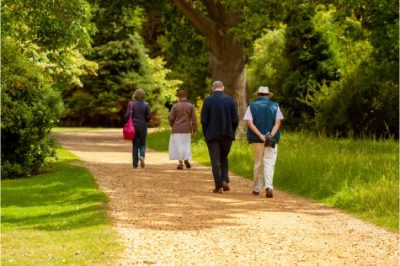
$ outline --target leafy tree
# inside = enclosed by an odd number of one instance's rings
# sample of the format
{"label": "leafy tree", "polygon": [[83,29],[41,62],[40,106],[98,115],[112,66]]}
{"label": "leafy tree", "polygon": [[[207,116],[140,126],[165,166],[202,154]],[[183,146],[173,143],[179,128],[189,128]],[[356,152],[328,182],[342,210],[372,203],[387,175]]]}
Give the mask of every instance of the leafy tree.
{"label": "leafy tree", "polygon": [[48,136],[52,127],[56,125],[63,112],[63,106],[60,91],[66,86],[73,84],[80,84],[80,75],[93,71],[97,66],[82,57],[82,52],[90,48],[90,33],[95,30],[90,22],[90,8],[85,0],[74,0],[68,1],[56,0],[52,1],[48,0],[41,1],[29,0],[24,1],[6,0],[1,2],[2,30],[1,34],[2,44],[2,81],[1,101],[2,115],[1,127],[2,147],[1,153],[2,165],[2,178],[15,177],[37,173],[46,162],[46,158],[54,156],[54,147]]}
{"label": "leafy tree", "polygon": [[165,63],[159,58],[152,59],[148,57],[141,36],[137,33],[140,29],[142,23],[141,14],[142,10],[128,1],[114,1],[110,6],[108,1],[93,1],[94,19],[99,31],[94,38],[93,52],[88,57],[99,64],[98,76],[89,76],[85,79],[83,88],[74,88],[64,93],[70,110],[64,123],[71,124],[85,125],[120,126],[124,121],[124,114],[127,103],[135,89],[140,88],[144,89],[148,95],[147,99],[155,110],[159,109],[167,98],[172,98],[179,82],[173,80],[169,81],[165,78],[168,70],[164,68]]}
{"label": "leafy tree", "polygon": [[285,35],[286,25],[285,25],[273,30],[268,30],[258,39],[254,42],[253,53],[250,57],[247,66],[249,92],[255,92],[259,86],[268,85],[271,91],[274,91],[275,95],[274,97],[278,102],[282,101],[282,95],[279,93],[288,74],[289,67],[289,62],[285,54],[286,40]]}
{"label": "leafy tree", "polygon": [[[399,131],[398,127],[399,113],[398,99],[399,95],[398,78],[398,3],[394,1],[347,1],[340,4],[336,13],[336,26],[344,30],[341,40],[342,47],[348,49],[341,49],[342,57],[347,59],[345,63],[346,67],[341,81],[335,82],[330,86],[323,86],[320,92],[309,98],[309,103],[317,113],[315,119],[318,130],[323,130],[330,135],[349,136],[347,135],[359,136],[394,137],[398,138]],[[345,27],[340,27],[341,23]]]}
{"label": "leafy tree", "polygon": [[329,83],[340,78],[340,66],[328,40],[317,28],[314,19],[316,12],[315,5],[306,3],[293,7],[287,18],[286,41],[286,55],[290,66],[288,75],[282,87],[281,91],[282,99],[281,104],[286,110],[287,119],[284,123],[296,128],[309,121],[313,116],[313,110],[301,101],[301,100],[311,93],[311,89],[318,89],[320,85]]}
{"label": "leafy tree", "polygon": [[239,10],[230,9],[220,1],[212,1],[206,0],[193,2],[186,0],[174,0],[175,4],[181,11],[202,34],[207,38],[209,50],[209,66],[212,80],[220,80],[224,82],[225,87],[225,91],[233,97],[237,103],[240,115],[244,114],[247,104],[246,85],[247,79],[245,69],[246,56],[244,49],[244,44],[242,40],[236,38],[230,30],[240,24],[241,16]]}
{"label": "leafy tree", "polygon": [[208,70],[208,53],[206,40],[203,36],[199,34],[189,21],[179,12],[175,6],[166,1],[155,3],[151,3],[158,6],[154,8],[150,5],[144,5],[146,14],[146,17],[141,34],[145,40],[146,47],[149,47],[149,54],[153,56],[162,56],[167,62],[166,66],[171,70],[168,76],[172,79],[178,79],[183,81],[180,87],[188,92],[188,98],[194,100],[199,97],[203,98],[210,90],[207,82],[209,77]]}

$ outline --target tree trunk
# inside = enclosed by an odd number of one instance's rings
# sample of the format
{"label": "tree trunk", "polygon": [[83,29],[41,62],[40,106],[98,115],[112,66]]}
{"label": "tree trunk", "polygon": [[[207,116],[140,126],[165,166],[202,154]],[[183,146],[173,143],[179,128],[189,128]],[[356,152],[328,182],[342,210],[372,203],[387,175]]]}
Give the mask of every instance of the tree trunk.
{"label": "tree trunk", "polygon": [[239,126],[238,135],[239,137],[243,137],[246,128],[242,120],[247,107],[246,84],[247,80],[245,68],[245,56],[243,50],[243,45],[235,40],[229,35],[216,35],[209,39],[209,65],[211,76],[213,81],[218,80],[223,81],[226,93],[234,98],[237,104],[240,122]]}
{"label": "tree trunk", "polygon": [[218,80],[223,81],[226,93],[234,98],[237,104],[240,122],[239,129],[237,133],[238,137],[243,137],[245,132],[245,126],[242,120],[247,106],[246,85],[247,81],[245,69],[245,55],[243,50],[244,46],[240,41],[234,39],[233,35],[229,34],[229,30],[240,23],[240,15],[226,10],[222,4],[218,1],[210,0],[199,0],[203,4],[207,11],[208,15],[200,11],[192,1],[188,0],[172,0],[175,4],[200,32],[208,39],[209,49],[209,67],[213,81]]}

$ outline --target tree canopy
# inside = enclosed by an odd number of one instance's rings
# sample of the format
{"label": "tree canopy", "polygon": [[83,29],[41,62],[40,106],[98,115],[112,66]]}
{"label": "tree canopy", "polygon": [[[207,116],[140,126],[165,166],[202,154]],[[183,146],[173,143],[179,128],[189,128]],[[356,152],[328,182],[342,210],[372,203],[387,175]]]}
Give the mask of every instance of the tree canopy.
{"label": "tree canopy", "polygon": [[2,123],[2,177],[11,177],[36,173],[55,152],[49,137],[50,129],[62,121],[63,125],[117,126],[123,125],[126,106],[134,90],[140,87],[146,91],[146,98],[159,120],[152,121],[152,125],[158,125],[167,114],[164,102],[175,100],[175,92],[179,87],[187,90],[190,100],[198,102],[210,93],[211,82],[217,79],[225,82],[226,92],[236,100],[241,116],[258,86],[269,86],[285,115],[284,129],[306,129],[333,136],[372,137],[399,137],[398,75],[399,63],[399,2],[392,0],[327,0],[311,1],[289,0],[279,1],[237,0],[173,0],[169,1],[121,0],[112,1],[98,0],[5,0],[1,2],[2,28]]}

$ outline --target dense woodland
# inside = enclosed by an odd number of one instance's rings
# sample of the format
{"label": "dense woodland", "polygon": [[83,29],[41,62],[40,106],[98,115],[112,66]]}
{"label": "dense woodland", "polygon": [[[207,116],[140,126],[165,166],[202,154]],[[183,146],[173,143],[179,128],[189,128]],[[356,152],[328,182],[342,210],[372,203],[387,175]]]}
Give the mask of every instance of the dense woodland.
{"label": "dense woodland", "polygon": [[398,138],[399,134],[399,4],[397,0],[322,0],[318,1],[282,0],[259,1],[215,0],[153,0],[87,0],[3,0],[1,4],[1,61],[2,65],[1,94],[2,178],[36,174],[49,157],[54,156],[55,147],[48,136],[54,126],[93,126],[120,127],[124,121],[124,111],[135,88],[143,88],[147,93],[146,97],[155,115],[151,125],[158,126],[166,113],[165,102],[175,100],[175,93],[178,88],[186,89],[190,99],[200,108],[202,101],[209,93],[212,80],[218,79],[224,82],[226,92],[236,100],[241,117],[259,85],[268,85],[285,116],[284,130],[309,130],[335,137],[357,137]]}

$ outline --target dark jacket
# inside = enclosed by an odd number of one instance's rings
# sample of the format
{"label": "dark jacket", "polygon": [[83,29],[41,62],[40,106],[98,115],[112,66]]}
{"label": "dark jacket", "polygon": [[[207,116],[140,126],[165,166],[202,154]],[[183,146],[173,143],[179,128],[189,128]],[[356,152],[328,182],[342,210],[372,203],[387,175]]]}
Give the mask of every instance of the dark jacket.
{"label": "dark jacket", "polygon": [[192,133],[192,126],[194,132],[197,132],[197,123],[195,111],[193,104],[186,99],[181,99],[179,102],[174,104],[171,110],[169,117],[169,122],[172,128],[172,133]]}
{"label": "dark jacket", "polygon": [[135,127],[137,126],[142,127],[146,126],[147,128],[147,124],[150,120],[152,115],[150,109],[149,105],[147,102],[138,100],[134,100],[129,103],[125,115],[128,119],[130,110],[130,106],[133,102],[133,114],[132,116]]}
{"label": "dark jacket", "polygon": [[239,121],[236,105],[233,99],[222,92],[216,91],[210,96],[205,99],[201,112],[201,121],[203,133],[205,137],[206,141],[216,139],[223,136],[233,140],[235,139],[235,132],[237,128]]}
{"label": "dark jacket", "polygon": [[[264,135],[272,131],[273,126],[275,125],[277,111],[279,105],[265,96],[260,97],[250,104],[250,109],[253,119],[254,124],[260,132]],[[250,143],[262,143],[262,140],[248,127],[247,134],[247,138]],[[279,142],[280,136],[280,131],[278,130],[275,136],[276,141]]]}

